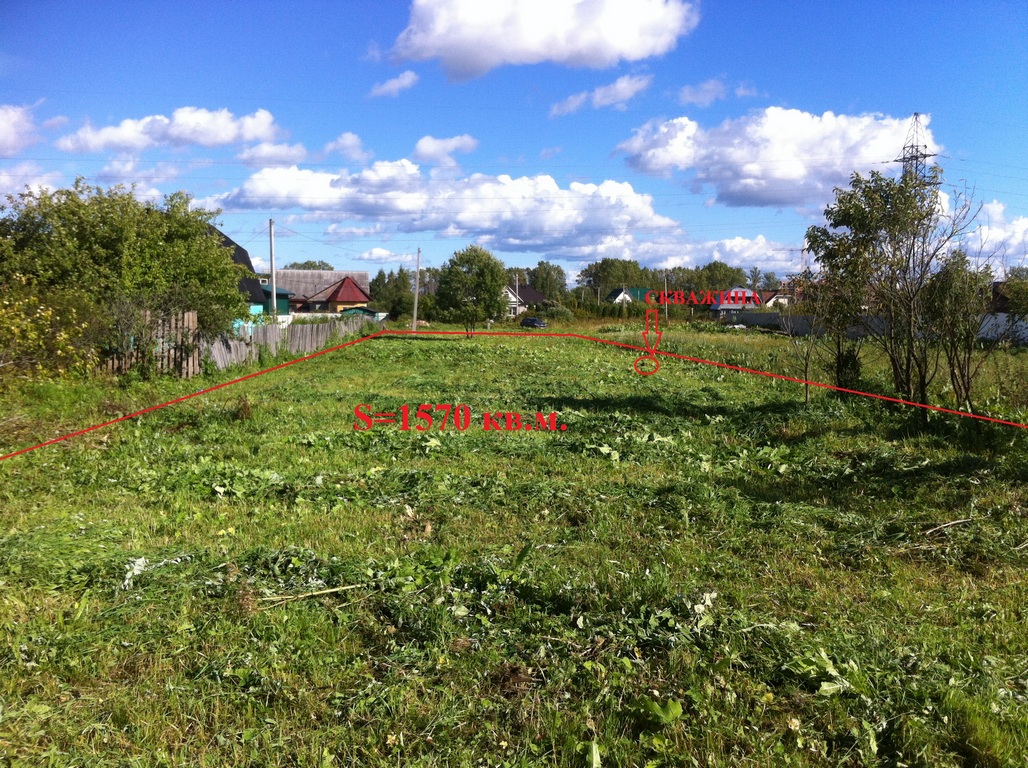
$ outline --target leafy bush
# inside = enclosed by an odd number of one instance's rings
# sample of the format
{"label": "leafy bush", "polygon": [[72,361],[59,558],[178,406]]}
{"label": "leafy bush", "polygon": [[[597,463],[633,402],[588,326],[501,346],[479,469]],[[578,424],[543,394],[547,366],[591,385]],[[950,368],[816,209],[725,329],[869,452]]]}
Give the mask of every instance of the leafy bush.
{"label": "leafy bush", "polygon": [[0,308],[3,318],[0,328],[0,375],[20,374],[35,377],[48,375],[59,376],[76,371],[83,371],[95,365],[95,356],[84,340],[89,324],[81,321],[73,307],[56,308],[43,302],[37,293],[28,286],[28,282],[23,276],[14,276],[13,285],[0,286]]}
{"label": "leafy bush", "polygon": [[569,321],[574,319],[574,314],[567,308],[561,305],[554,305],[545,310],[545,317],[558,321]]}

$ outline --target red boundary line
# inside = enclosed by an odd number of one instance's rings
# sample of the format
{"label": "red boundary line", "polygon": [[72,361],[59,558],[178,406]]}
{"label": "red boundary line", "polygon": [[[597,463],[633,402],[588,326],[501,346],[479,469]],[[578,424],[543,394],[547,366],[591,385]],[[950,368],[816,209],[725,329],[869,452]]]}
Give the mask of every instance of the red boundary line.
{"label": "red boundary line", "polygon": [[783,375],[659,350],[653,350],[635,345],[573,333],[528,333],[501,331],[477,331],[473,332],[453,331],[382,330],[375,333],[253,373],[99,424],[1,456],[2,461],[146,414],[271,372],[385,335],[430,335],[524,337],[574,338],[632,350],[644,353],[643,357],[654,357],[658,355],[731,370],[865,397],[1024,429],[1028,429],[1028,425],[967,412],[919,403],[896,398]]}

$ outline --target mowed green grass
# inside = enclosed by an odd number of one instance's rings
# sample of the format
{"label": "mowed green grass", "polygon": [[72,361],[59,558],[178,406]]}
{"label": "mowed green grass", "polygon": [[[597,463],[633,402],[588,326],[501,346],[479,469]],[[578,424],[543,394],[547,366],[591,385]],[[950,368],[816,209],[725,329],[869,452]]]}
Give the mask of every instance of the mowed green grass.
{"label": "mowed green grass", "polygon": [[[654,377],[633,373],[634,352],[569,338],[377,338],[0,464],[0,759],[23,766],[595,766],[1021,766],[1028,755],[1028,633],[1025,626],[1026,431],[931,415],[821,392],[805,407],[800,386],[668,359]],[[10,450],[209,385],[212,380],[126,387],[50,385],[22,389],[10,401],[2,447]],[[468,431],[402,432],[396,424],[355,431],[353,409],[361,402],[381,412],[424,403],[468,404],[474,416]],[[661,348],[758,368],[785,362],[785,346],[671,332]],[[485,412],[556,413],[567,431],[484,432]]]}

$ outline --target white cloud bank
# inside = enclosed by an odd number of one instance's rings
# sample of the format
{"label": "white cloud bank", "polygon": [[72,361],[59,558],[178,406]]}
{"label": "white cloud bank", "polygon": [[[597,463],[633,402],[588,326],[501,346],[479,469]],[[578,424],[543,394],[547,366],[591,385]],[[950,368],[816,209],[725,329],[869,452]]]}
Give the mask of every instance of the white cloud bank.
{"label": "white cloud bank", "polygon": [[431,163],[440,166],[450,168],[457,166],[457,161],[451,156],[456,152],[467,153],[472,152],[478,147],[479,141],[466,133],[459,136],[443,139],[439,139],[429,135],[423,137],[417,142],[414,152],[414,158],[421,162]]}
{"label": "white cloud bank", "polygon": [[419,78],[415,72],[408,70],[396,77],[374,86],[369,95],[373,97],[388,96],[397,96],[399,93],[412,87],[418,82]]}
{"label": "white cloud bank", "polygon": [[88,124],[74,133],[60,138],[55,144],[59,149],[70,152],[98,152],[108,150],[124,152],[138,152],[158,145],[196,145],[214,147],[249,141],[270,142],[281,133],[269,111],[260,109],[250,115],[236,118],[227,108],[214,111],[195,107],[182,107],[173,112],[171,118],[161,115],[148,116],[140,119],[127,119],[116,125],[95,128]]}
{"label": "white cloud bank", "polygon": [[24,192],[27,187],[34,191],[58,189],[64,181],[61,173],[56,171],[46,171],[36,164],[31,162],[23,162],[10,167],[0,167],[0,196]]}
{"label": "white cloud bank", "polygon": [[969,237],[971,248],[986,257],[993,257],[992,269],[998,274],[1002,272],[1002,267],[1028,266],[1028,216],[1018,216],[1008,220],[1006,205],[996,200],[983,205],[979,218],[980,225]]}
{"label": "white cloud bank", "polygon": [[649,87],[652,81],[652,76],[637,76],[625,75],[608,85],[599,87],[590,92],[588,91],[572,95],[551,107],[550,113],[551,117],[570,114],[579,110],[589,101],[594,108],[599,108],[611,106],[619,110],[626,110],[628,100]]}
{"label": "white cloud bank", "polygon": [[715,101],[726,98],[727,92],[727,86],[723,80],[716,78],[707,80],[697,85],[685,85],[679,91],[678,97],[680,103],[684,105],[695,105],[701,107],[707,107]]}
{"label": "white cloud bank", "polygon": [[[733,206],[799,207],[830,202],[835,186],[846,186],[853,171],[889,170],[891,161],[900,156],[910,124],[907,118],[893,118],[875,114],[855,116],[827,113],[817,115],[793,109],[771,107],[707,130],[688,117],[652,121],[635,130],[634,136],[618,145],[632,167],[651,175],[670,176],[676,171],[688,171],[696,189],[713,186],[717,201]],[[939,150],[927,128],[930,118],[921,116],[930,153]]]}
{"label": "white cloud bank", "polygon": [[439,59],[451,79],[473,79],[501,65],[519,65],[552,62],[570,66],[600,68],[612,66],[620,61],[635,61],[664,54],[673,49],[679,38],[693,30],[699,22],[698,4],[679,0],[414,0],[408,25],[398,38],[392,52],[399,58],[417,60]]}
{"label": "white cloud bank", "polygon": [[13,157],[37,140],[31,107],[10,105],[0,105],[0,157]]}
{"label": "white cloud bank", "polygon": [[366,163],[373,157],[373,153],[365,150],[361,139],[357,134],[350,132],[344,132],[336,139],[329,143],[323,148],[326,154],[335,152],[352,161],[362,163]]}
{"label": "white cloud bank", "polygon": [[362,253],[354,257],[354,260],[384,264],[385,263],[395,264],[396,263],[412,263],[416,260],[414,254],[406,253],[402,254],[398,254],[381,247],[374,247],[369,250]]}
{"label": "white cloud bank", "polygon": [[307,152],[303,144],[299,143],[293,145],[262,142],[254,146],[247,148],[237,155],[237,159],[247,165],[260,167],[265,165],[282,164],[289,165],[299,163],[306,158]]}
{"label": "white cloud bank", "polygon": [[403,158],[396,161],[379,161],[356,173],[334,173],[297,168],[265,168],[253,174],[236,190],[201,201],[203,205],[231,210],[299,209],[351,229],[345,222],[373,222],[399,232],[437,232],[440,236],[466,238],[501,251],[540,251],[568,258],[589,258],[602,251],[628,255],[637,235],[677,232],[677,222],[654,212],[651,196],[637,193],[628,183],[605,181],[600,184],[573,183],[562,189],[550,175],[517,178],[476,174],[461,179],[427,177],[415,163]]}

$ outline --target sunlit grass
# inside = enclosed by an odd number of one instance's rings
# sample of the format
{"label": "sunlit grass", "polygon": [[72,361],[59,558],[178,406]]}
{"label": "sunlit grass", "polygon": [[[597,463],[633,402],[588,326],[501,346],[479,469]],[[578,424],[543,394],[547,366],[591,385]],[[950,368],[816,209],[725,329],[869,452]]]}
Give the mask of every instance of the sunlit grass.
{"label": "sunlit grass", "polygon": [[[567,339],[380,338],[0,463],[0,755],[15,765],[587,765],[594,748],[604,765],[1016,766],[1025,753],[1028,642],[1023,629],[1025,435],[1014,429],[934,418],[926,426],[895,409],[821,392],[805,407],[800,387],[669,359],[649,378],[632,372],[634,352]],[[8,450],[216,383],[196,380],[117,385],[28,385],[5,395],[21,426],[0,436]],[[661,348],[768,370],[790,364],[781,339],[670,331]],[[354,431],[353,407],[360,402],[382,411],[423,403],[469,404],[475,417],[468,431],[401,432],[395,424]],[[485,411],[556,412],[565,432],[484,432]]]}

